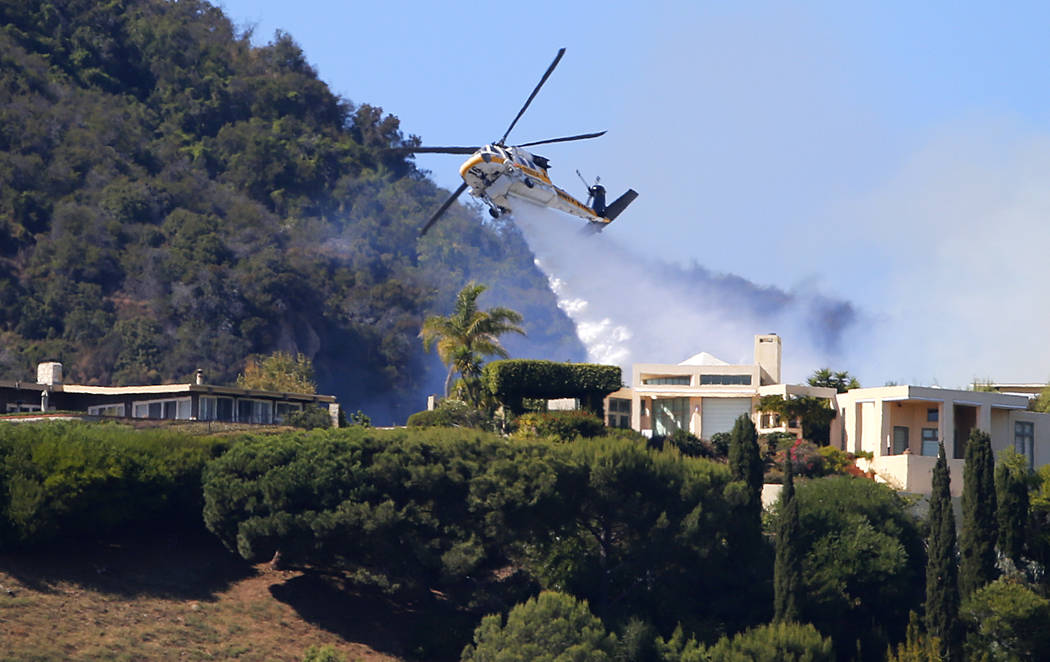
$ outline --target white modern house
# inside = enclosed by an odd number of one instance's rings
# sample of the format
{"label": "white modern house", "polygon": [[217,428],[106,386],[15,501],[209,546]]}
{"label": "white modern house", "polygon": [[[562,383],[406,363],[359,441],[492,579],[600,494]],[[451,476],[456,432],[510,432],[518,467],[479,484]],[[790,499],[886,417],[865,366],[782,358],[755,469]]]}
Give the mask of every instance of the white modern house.
{"label": "white modern house", "polygon": [[630,427],[649,437],[666,435],[678,430],[685,430],[698,437],[708,439],[715,434],[729,431],[738,417],[743,414],[750,415],[762,434],[779,431],[798,431],[795,422],[781,420],[776,415],[759,413],[758,408],[762,396],[778,395],[786,398],[804,396],[826,398],[833,407],[835,389],[781,383],[782,339],[774,333],[754,337],[754,363],[732,365],[703,351],[677,364],[637,364],[633,366],[630,385],[608,396],[605,402],[607,424],[614,427]]}
{"label": "white modern house", "polygon": [[880,479],[903,491],[918,493],[930,493],[932,472],[940,441],[944,444],[950,472],[952,494],[961,495],[966,441],[975,428],[990,434],[993,450],[997,455],[1007,448],[1013,448],[1027,458],[1030,466],[1034,468],[1050,463],[1050,415],[1027,410],[1029,398],[1023,394],[946,389],[905,385],[854,389],[836,396],[837,418],[832,422],[831,443],[846,451],[872,453],[870,465]]}
{"label": "white modern house", "polygon": [[608,396],[605,402],[607,425],[634,429],[649,437],[666,435],[682,429],[704,439],[729,431],[740,414],[750,415],[760,435],[775,432],[800,432],[797,422],[780,420],[777,415],[759,410],[762,396],[824,398],[837,414],[830,428],[830,444],[853,454],[871,454],[872,460],[857,460],[863,470],[874,469],[877,478],[903,491],[923,494],[931,491],[931,479],[940,441],[944,443],[952,480],[952,495],[961,495],[966,440],[975,428],[988,432],[996,455],[1009,447],[1024,455],[1033,469],[1050,463],[1050,415],[1027,410],[1030,395],[1042,389],[1030,384],[1025,391],[1012,384],[992,391],[958,390],[906,385],[853,389],[840,395],[835,389],[781,383],[782,344],[779,335],[769,334],[754,337],[754,363],[732,365],[702,352],[678,364],[634,364],[630,385]]}

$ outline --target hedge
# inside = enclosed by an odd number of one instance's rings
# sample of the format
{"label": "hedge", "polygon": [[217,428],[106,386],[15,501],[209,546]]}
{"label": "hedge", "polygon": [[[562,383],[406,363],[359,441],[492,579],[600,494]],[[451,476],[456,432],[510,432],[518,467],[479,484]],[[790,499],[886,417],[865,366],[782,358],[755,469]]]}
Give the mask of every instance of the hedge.
{"label": "hedge", "polygon": [[617,366],[594,364],[564,363],[540,360],[511,359],[491,362],[484,367],[482,379],[488,390],[505,406],[515,413],[523,412],[522,400],[526,398],[579,398],[586,408],[601,416],[601,402],[605,396],[621,388],[622,384],[621,369]]}
{"label": "hedge", "polygon": [[113,423],[46,422],[0,425],[0,489],[0,538],[0,548],[28,547],[53,540],[93,536],[133,524],[200,525],[202,505],[201,474],[205,464],[224,450],[229,443],[212,438],[194,437],[161,429],[137,430]]}

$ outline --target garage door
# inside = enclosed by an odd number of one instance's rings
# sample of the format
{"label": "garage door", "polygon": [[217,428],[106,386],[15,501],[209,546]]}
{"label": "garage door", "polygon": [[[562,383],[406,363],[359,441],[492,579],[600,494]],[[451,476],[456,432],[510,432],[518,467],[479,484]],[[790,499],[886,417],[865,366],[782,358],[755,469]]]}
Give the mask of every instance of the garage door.
{"label": "garage door", "polygon": [[721,432],[730,432],[737,418],[743,414],[750,415],[752,398],[703,398],[702,403],[701,436],[705,439],[710,439],[712,435]]}

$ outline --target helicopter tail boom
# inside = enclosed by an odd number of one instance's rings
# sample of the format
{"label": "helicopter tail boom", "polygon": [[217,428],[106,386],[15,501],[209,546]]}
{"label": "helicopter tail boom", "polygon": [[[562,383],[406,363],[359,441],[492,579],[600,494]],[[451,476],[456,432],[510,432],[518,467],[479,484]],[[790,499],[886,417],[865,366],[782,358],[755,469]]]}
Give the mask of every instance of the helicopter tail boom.
{"label": "helicopter tail boom", "polygon": [[606,207],[602,216],[610,222],[616,218],[638,197],[638,193],[632,189],[630,189]]}

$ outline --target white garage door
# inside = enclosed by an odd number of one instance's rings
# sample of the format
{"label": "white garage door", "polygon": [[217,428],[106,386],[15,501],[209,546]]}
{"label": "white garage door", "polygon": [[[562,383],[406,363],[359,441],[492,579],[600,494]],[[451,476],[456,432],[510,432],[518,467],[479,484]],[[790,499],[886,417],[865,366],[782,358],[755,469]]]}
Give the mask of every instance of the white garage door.
{"label": "white garage door", "polygon": [[743,414],[750,415],[752,398],[704,398],[702,401],[701,438],[710,439],[712,435],[721,432],[730,432],[737,418]]}

